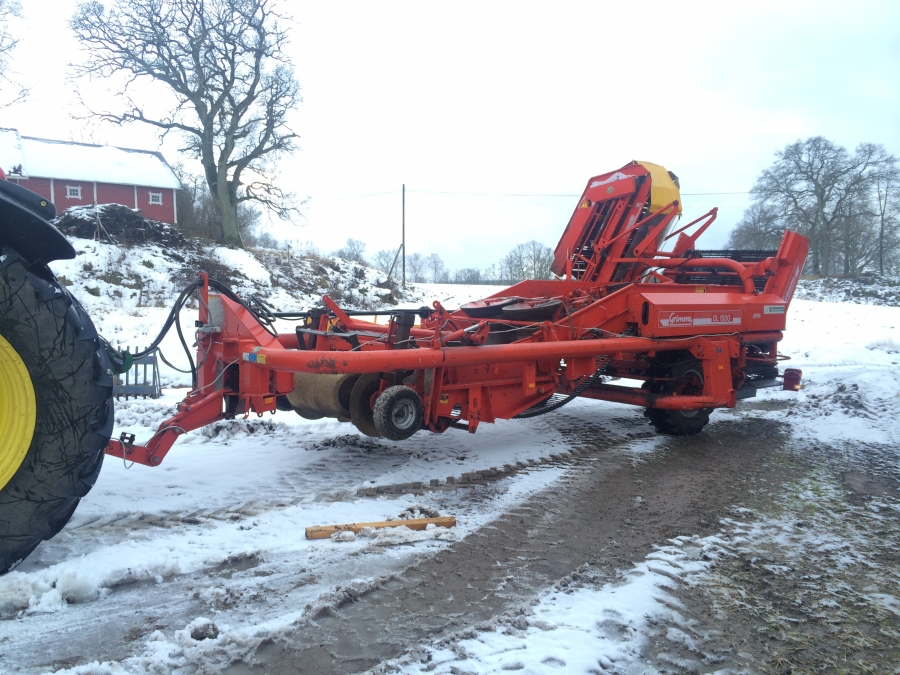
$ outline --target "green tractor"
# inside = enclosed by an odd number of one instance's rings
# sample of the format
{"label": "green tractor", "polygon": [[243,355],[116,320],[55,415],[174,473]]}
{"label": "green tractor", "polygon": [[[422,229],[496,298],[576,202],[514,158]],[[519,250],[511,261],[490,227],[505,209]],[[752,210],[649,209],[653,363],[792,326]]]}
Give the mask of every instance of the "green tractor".
{"label": "green tractor", "polygon": [[0,180],[0,575],[8,572],[28,556],[41,541],[51,538],[63,528],[98,477],[114,423],[113,376],[106,350],[90,318],[48,267],[49,261],[75,258],[75,249],[49,221],[55,217],[55,206],[42,197],[9,181]]}

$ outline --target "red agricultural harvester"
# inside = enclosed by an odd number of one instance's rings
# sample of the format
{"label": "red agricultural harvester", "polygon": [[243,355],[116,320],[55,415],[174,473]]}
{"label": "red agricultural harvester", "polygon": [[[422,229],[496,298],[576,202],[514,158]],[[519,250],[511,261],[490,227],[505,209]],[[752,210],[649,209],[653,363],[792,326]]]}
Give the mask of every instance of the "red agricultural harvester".
{"label": "red agricultural harvester", "polygon": [[[788,231],[778,252],[738,251],[705,253],[696,250],[696,238],[715,220],[716,210],[678,229],[672,228],[681,210],[676,180],[660,166],[634,162],[620,170],[591,179],[557,247],[551,271],[562,279],[524,282],[451,312],[437,304],[421,310],[393,310],[387,323],[363,322],[324,297],[324,307],[298,315],[272,315],[301,321],[291,333],[274,334],[253,308],[225,294],[210,294],[207,279],[200,282],[197,386],[145,447],[127,440],[112,441],[106,452],[145,464],[158,465],[176,438],[184,432],[233,416],[289,407],[308,417],[348,418],[364,434],[402,440],[423,429],[439,433],[456,426],[474,433],[480,423],[546,413],[577,395],[644,406],[653,425],[663,433],[686,434],[700,432],[715,407],[734,407],[736,400],[777,382],[777,343],[785,324],[785,313],[806,256],[805,238]],[[640,387],[608,384],[610,377],[644,381]]]}
{"label": "red agricultural harvester", "polygon": [[[324,306],[300,313],[277,313],[258,302],[244,300],[204,274],[181,294],[160,335],[178,323],[178,313],[195,291],[199,297],[193,389],[144,446],[128,434],[112,441],[111,374],[130,358],[114,351],[95,332],[89,319],[45,266],[50,260],[75,256],[70,244],[47,222],[53,207],[16,186],[0,189],[0,304],[0,391],[5,397],[0,423],[5,445],[0,460],[0,550],[4,572],[63,526],[96,478],[103,452],[150,466],[159,465],[179,435],[222,419],[291,409],[308,418],[332,417],[351,422],[364,434],[400,441],[423,429],[439,433],[455,427],[474,433],[480,423],[546,414],[579,397],[639,405],[658,432],[683,435],[701,432],[714,408],[730,407],[765,386],[799,389],[800,372],[789,368],[780,375],[778,350],[789,304],[807,254],[808,242],[797,233],[786,231],[778,251],[700,251],[695,242],[716,218],[716,209],[685,225],[676,224],[681,213],[678,179],[661,166],[636,161],[618,170],[590,179],[556,249],[551,270],[558,279],[524,281],[489,297],[449,311],[436,302],[431,308],[386,310],[387,322],[362,320],[373,313],[344,311],[326,296]],[[294,321],[293,331],[276,333],[275,320]]]}

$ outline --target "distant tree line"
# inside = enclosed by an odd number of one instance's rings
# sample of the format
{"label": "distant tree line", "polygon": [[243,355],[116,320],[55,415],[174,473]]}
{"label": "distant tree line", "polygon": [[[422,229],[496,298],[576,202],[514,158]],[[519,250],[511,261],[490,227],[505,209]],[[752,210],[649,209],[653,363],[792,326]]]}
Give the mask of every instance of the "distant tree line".
{"label": "distant tree line", "polygon": [[900,273],[900,168],[896,159],[881,145],[863,142],[853,153],[820,135],[793,143],[776,153],[776,161],[759,176],[751,192],[753,202],[731,234],[729,246],[733,248],[772,249],[777,247],[786,229],[797,231],[810,239],[810,251],[805,272],[817,275],[838,275],[853,277],[865,272]]}
{"label": "distant tree line", "polygon": [[[550,267],[554,252],[547,246],[533,240],[519,245],[510,251],[497,263],[483,269],[471,267],[453,270],[448,268],[440,256],[435,253],[428,255],[413,253],[406,256],[406,281],[416,283],[428,282],[439,283],[480,284],[510,284],[529,279],[551,279]],[[395,250],[379,250],[368,260],[364,257],[365,243],[355,239],[348,239],[345,246],[334,252],[336,256],[370,265],[396,278],[400,278],[402,262]]]}

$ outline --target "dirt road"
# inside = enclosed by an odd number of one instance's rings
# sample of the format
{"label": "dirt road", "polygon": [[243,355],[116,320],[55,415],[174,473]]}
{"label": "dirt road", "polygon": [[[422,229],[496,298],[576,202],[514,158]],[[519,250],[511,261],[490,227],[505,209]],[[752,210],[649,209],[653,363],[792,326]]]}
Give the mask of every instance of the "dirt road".
{"label": "dirt road", "polygon": [[[298,450],[309,460],[293,473],[273,467],[278,480],[266,483],[267,502],[247,498],[244,489],[182,517],[113,515],[108,522],[86,520],[51,544],[26,575],[13,578],[34,601],[0,615],[0,671],[40,673],[62,670],[80,675],[116,673],[256,673],[471,672],[465,667],[429,660],[434,647],[465,654],[462,644],[500,631],[524,639],[539,623],[532,604],[551,588],[563,593],[606,588],[674,537],[707,538],[718,551],[707,572],[690,580],[674,579],[667,599],[672,614],[648,621],[637,654],[613,666],[598,664],[596,672],[661,673],[713,673],[900,672],[900,613],[900,466],[897,443],[812,443],[793,419],[811,405],[772,400],[746,403],[734,412],[719,411],[703,434],[685,439],[655,436],[637,409],[575,404],[536,423],[522,438],[547,439],[548,462],[520,462],[520,467],[426,490],[419,498],[376,487],[318,495],[302,486],[358,485],[365,474],[420,476],[427,487],[431,462],[409,470],[425,447],[388,446],[348,436],[294,447],[289,431],[272,428],[270,438],[286,444],[285,466],[296,466]],[[442,539],[310,546],[277,533],[311,517],[321,497],[342,508],[397,512],[412,499],[443,512],[478,514],[477,521]],[[56,573],[106,545],[121,555],[143,543],[182,554],[197,549],[246,551],[186,572],[175,568],[155,578],[132,569],[98,593],[80,577]],[[470,451],[453,444],[471,439],[463,434],[440,439],[439,452],[457,458]],[[60,591],[66,593],[63,607],[41,605]],[[515,485],[531,485],[520,498],[507,495]],[[482,662],[477,672],[496,672]],[[109,489],[135,489],[117,482]]]}
{"label": "dirt road", "polygon": [[[784,498],[811,480],[821,487],[838,483],[840,505],[805,509],[802,503],[793,505],[810,521],[795,526],[823,528],[873,528],[870,544],[879,572],[812,554],[770,571],[775,558],[738,553],[715,568],[716,583],[678,591],[696,631],[691,640],[671,639],[664,624],[656,627],[645,661],[660,672],[706,672],[726,668],[756,672],[837,672],[841,669],[889,673],[900,660],[897,615],[859,599],[891,588],[896,579],[900,532],[895,509],[877,522],[866,522],[866,509],[875,500],[897,499],[897,475],[888,462],[878,468],[877,447],[856,461],[834,448],[806,446],[791,437],[789,425],[731,414],[698,437],[666,439],[654,452],[635,461],[603,444],[603,428],[559,415],[557,426],[582,453],[562,480],[454,546],[416,564],[380,588],[322,611],[300,630],[259,647],[252,662],[233,664],[230,673],[353,673],[373,668],[415,647],[494,628],[498,621],[512,623],[537,591],[559,583],[602,585],[668,539],[680,535],[707,535],[732,528],[736,512],[743,522],[785,512]],[[831,583],[839,578],[844,592],[838,594]]]}

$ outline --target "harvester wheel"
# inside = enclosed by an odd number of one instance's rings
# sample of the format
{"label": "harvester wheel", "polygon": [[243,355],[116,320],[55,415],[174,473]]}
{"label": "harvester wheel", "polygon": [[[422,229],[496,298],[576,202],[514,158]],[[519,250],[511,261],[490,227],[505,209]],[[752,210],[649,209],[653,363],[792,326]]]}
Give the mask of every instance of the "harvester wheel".
{"label": "harvester wheel", "polygon": [[658,433],[683,436],[697,434],[709,423],[711,409],[703,409],[690,411],[678,410],[669,410],[654,408],[645,410],[645,414]]}
{"label": "harvester wheel", "polygon": [[[703,388],[703,368],[699,361],[687,354],[687,359],[656,370],[657,375],[662,379],[657,383],[650,381],[644,386],[658,393],[676,393],[682,395],[702,394]],[[708,408],[693,410],[675,410],[656,408],[646,408],[645,415],[658,433],[683,436],[697,434],[708,424],[712,410]]]}
{"label": "harvester wheel", "polygon": [[79,501],[96,482],[113,425],[112,378],[108,358],[90,318],[45,266],[31,266],[15,252],[8,248],[0,250],[0,401],[0,517],[0,574],[6,573],[23,560],[40,542],[56,535],[70,519]]}
{"label": "harvester wheel", "polygon": [[387,388],[377,398],[374,408],[374,424],[382,436],[391,440],[405,440],[423,427],[424,408],[421,398],[414,390],[406,386],[399,385]]}
{"label": "harvester wheel", "polygon": [[374,422],[374,414],[372,402],[380,387],[381,374],[375,373],[362,374],[354,385],[350,397],[350,405],[351,421],[360,432],[371,437],[377,437],[381,435]]}

